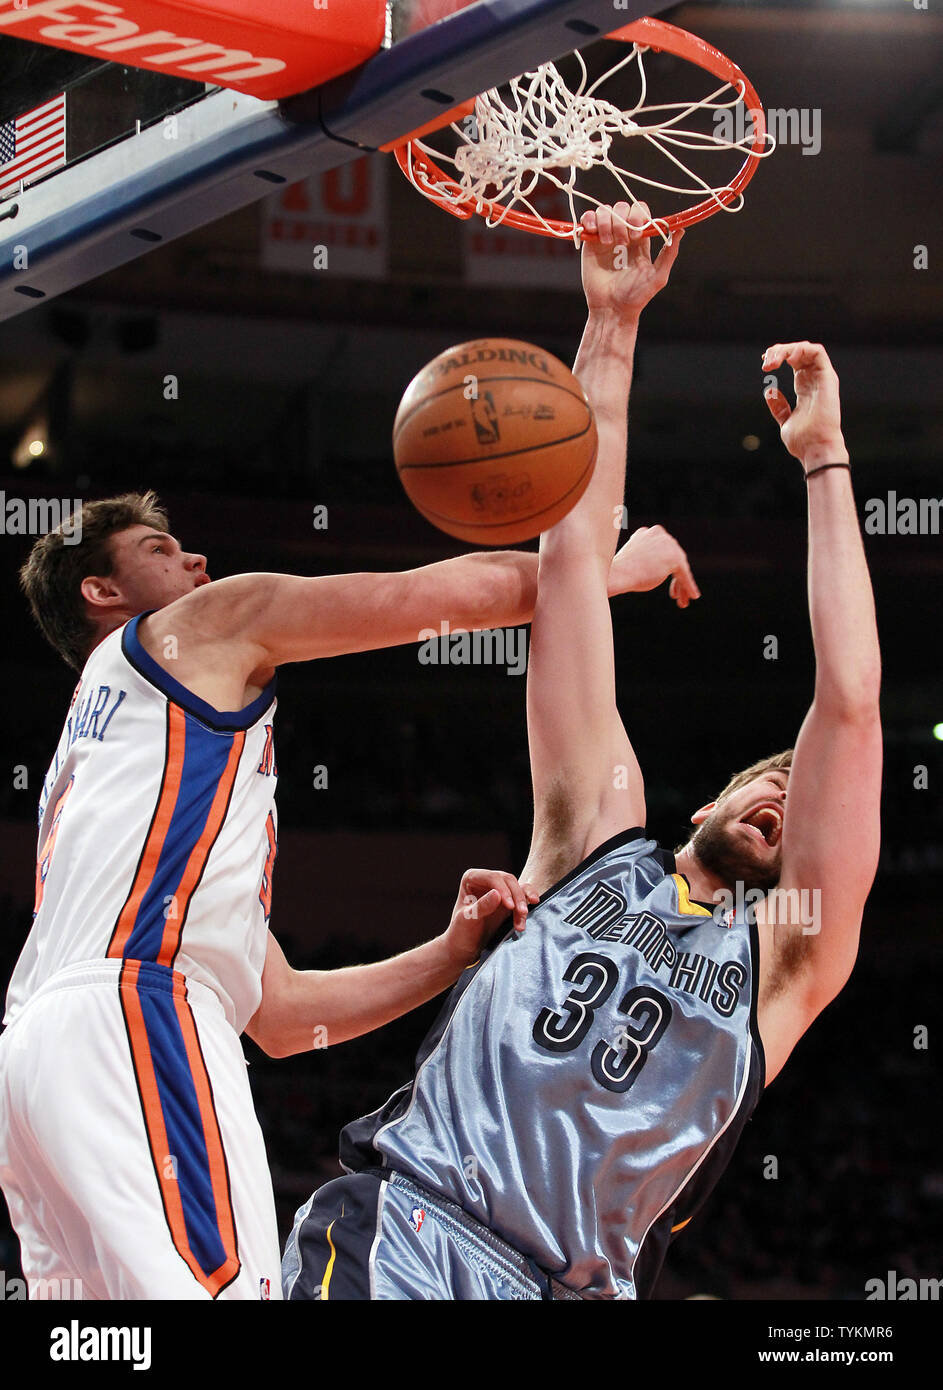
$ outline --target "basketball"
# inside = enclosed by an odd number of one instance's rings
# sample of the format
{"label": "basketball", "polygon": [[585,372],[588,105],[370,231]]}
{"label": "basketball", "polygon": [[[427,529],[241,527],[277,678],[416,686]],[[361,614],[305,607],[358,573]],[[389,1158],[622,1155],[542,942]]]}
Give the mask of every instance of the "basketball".
{"label": "basketball", "polygon": [[505,339],[482,339],[450,348],[428,363],[411,382],[400,403],[394,422],[393,443],[396,467],[406,493],[419,512],[441,530],[460,539],[484,545],[502,546],[530,540],[563,518],[585,492],[596,460],[597,434],[593,411],[579,382],[561,361],[533,344]]}

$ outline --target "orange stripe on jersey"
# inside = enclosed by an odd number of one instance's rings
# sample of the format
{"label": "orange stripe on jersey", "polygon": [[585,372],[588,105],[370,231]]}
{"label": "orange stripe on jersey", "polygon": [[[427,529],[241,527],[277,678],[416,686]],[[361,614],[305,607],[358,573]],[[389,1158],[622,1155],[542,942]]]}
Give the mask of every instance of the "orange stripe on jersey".
{"label": "orange stripe on jersey", "polygon": [[235,733],[227,762],[217,787],[202,834],[191,852],[175,895],[174,914],[167,917],[159,952],[156,958],[157,963],[172,968],[192,895],[201,880],[208,858],[225,818],[246,738],[244,730]]}
{"label": "orange stripe on jersey", "polygon": [[164,773],[156,807],[131,890],[118,918],[107,953],[109,958],[121,958],[134,927],[141,903],[155,873],[174,812],[181,784],[186,742],[186,717],[184,711],[171,703],[167,705],[167,738]]}
{"label": "orange stripe on jersey", "polygon": [[41,848],[37,859],[34,908],[33,916],[37,915],[43,902],[45,882],[59,830],[59,825],[65,805],[74,785],[75,777],[73,773],[67,785],[55,804],[51,828]]}
{"label": "orange stripe on jersey", "polygon": [[214,1297],[238,1272],[240,1267],[230,1189],[228,1167],[210,1083],[194,1019],[186,997],[174,990],[174,1005],[184,1040],[200,1113],[216,1212],[217,1227],[227,1256],[222,1265],[203,1281]]}
{"label": "orange stripe on jersey", "polygon": [[189,1245],[180,1193],[176,1177],[167,1175],[168,1161],[172,1159],[145,1023],[137,991],[139,962],[129,961],[122,966],[120,990],[122,1006],[132,1053],[135,1076],[142,1104],[147,1135],[165,1214],[175,1247],[199,1282],[209,1289],[209,1283]]}

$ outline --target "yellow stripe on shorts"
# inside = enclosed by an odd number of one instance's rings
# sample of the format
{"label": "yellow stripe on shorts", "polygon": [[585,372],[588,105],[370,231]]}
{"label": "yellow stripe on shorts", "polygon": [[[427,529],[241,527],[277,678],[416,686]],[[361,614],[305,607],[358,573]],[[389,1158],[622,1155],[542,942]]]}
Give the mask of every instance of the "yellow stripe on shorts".
{"label": "yellow stripe on shorts", "polygon": [[330,1258],[327,1264],[324,1277],[321,1288],[321,1299],[326,1301],[329,1297],[329,1287],[336,1256],[336,1249],[331,1238],[331,1232],[335,1223],[333,1220],[328,1227],[326,1233],[326,1237],[331,1250]]}

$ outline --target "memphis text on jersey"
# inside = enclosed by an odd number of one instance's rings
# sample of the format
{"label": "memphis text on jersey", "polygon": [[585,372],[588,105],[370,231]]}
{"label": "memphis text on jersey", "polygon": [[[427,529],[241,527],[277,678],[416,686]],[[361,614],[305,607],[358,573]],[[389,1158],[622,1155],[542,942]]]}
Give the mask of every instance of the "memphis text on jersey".
{"label": "memphis text on jersey", "polygon": [[679,951],[671,939],[666,924],[649,910],[634,914],[627,911],[627,901],[620,891],[600,881],[564,920],[578,926],[597,942],[618,942],[630,946],[644,958],[652,970],[664,974],[671,987],[699,997],[725,1019],[731,1017],[737,1008],[742,990],[748,981],[747,971],[739,961],[731,960],[722,965],[699,953]]}

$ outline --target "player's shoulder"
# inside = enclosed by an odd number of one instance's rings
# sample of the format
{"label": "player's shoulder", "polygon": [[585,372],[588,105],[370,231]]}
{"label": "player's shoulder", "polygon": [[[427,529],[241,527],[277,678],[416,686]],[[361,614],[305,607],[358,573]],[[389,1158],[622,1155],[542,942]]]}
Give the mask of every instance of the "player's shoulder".
{"label": "player's shoulder", "polygon": [[[236,662],[226,660],[226,648],[194,639],[194,630],[184,631],[179,623],[167,622],[165,616],[175,605],[150,613],[143,613],[132,619],[121,630],[119,651],[124,662],[140,679],[138,690],[180,708],[217,733],[230,733],[247,730],[271,715],[275,704],[276,676],[273,670],[256,686],[246,681]],[[155,630],[152,619],[162,620]]]}
{"label": "player's shoulder", "polygon": [[673,853],[665,847],[643,826],[632,826],[619,831],[597,844],[589,846],[581,867],[586,867],[603,860],[615,859],[620,862],[645,863],[655,875],[667,876],[675,872],[675,861]]}
{"label": "player's shoulder", "polygon": [[206,583],[157,610],[139,615],[138,634],[147,647],[167,637],[184,633],[195,635],[206,643],[236,635],[246,604],[260,601],[274,576],[263,573],[245,573]]}

